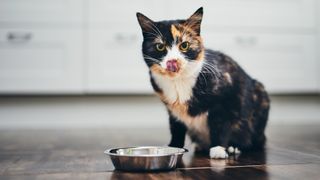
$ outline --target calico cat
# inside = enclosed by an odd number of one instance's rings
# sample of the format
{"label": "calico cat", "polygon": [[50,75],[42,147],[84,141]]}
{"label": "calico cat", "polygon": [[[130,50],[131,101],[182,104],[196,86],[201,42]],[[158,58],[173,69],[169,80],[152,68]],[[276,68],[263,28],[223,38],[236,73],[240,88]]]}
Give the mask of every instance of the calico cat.
{"label": "calico cat", "polygon": [[174,20],[154,22],[139,12],[136,14],[142,30],[143,37],[142,50],[145,62],[149,68],[149,72],[152,86],[155,91],[167,108],[169,115],[170,129],[172,136],[169,146],[178,147],[183,147],[186,134],[190,136],[191,140],[196,143],[196,151],[209,153],[211,158],[227,158],[229,153],[237,153],[240,151],[263,149],[266,139],[264,132],[268,118],[269,106],[269,97],[262,84],[248,75],[237,63],[228,56],[220,52],[207,49],[203,46],[203,41],[200,35],[201,23],[203,15],[203,9],[201,6],[192,16],[185,20]]}

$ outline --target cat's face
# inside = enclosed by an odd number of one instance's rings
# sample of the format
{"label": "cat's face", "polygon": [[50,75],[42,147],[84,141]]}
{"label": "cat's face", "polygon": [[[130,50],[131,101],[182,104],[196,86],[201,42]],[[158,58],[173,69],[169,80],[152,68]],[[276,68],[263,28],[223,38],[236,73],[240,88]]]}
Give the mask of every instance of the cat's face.
{"label": "cat's face", "polygon": [[142,46],[143,55],[146,63],[153,74],[159,75],[171,78],[175,78],[187,75],[192,75],[193,72],[199,70],[204,57],[204,49],[202,40],[200,36],[200,29],[203,12],[203,8],[200,8],[189,18],[185,20],[163,21],[155,22],[140,13],[137,13],[137,17],[142,30],[144,39]]}

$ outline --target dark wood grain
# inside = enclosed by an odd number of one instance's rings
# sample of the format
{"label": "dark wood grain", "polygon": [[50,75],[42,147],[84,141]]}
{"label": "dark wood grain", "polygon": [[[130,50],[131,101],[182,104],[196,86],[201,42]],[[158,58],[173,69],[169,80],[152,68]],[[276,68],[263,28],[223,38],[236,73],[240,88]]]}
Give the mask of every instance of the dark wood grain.
{"label": "dark wood grain", "polygon": [[0,131],[0,179],[160,179],[255,179],[320,179],[320,126],[295,126],[269,127],[267,133],[269,138],[266,150],[263,152],[254,152],[246,153],[236,156],[232,156],[225,160],[216,160],[210,159],[205,155],[194,154],[193,146],[188,139],[186,145],[190,152],[184,155],[183,161],[175,171],[152,173],[134,173],[115,171],[111,162],[103,153],[105,149],[113,147],[140,145],[166,145],[169,139],[169,134],[168,130],[162,129],[123,129],[111,130],[99,129],[67,130],[4,130]]}

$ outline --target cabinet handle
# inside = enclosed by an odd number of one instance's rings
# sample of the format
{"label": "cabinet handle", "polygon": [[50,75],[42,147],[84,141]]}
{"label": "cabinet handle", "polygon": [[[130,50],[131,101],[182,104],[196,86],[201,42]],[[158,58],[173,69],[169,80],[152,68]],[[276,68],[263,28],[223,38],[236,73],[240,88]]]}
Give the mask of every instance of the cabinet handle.
{"label": "cabinet handle", "polygon": [[132,43],[136,42],[137,38],[137,36],[133,34],[128,34],[117,33],[114,37],[115,41],[121,44],[126,43]]}
{"label": "cabinet handle", "polygon": [[235,41],[238,45],[247,47],[251,47],[257,45],[258,41],[258,39],[257,38],[252,36],[248,37],[238,36],[239,37],[235,37]]}
{"label": "cabinet handle", "polygon": [[7,35],[7,40],[11,42],[18,42],[22,43],[30,41],[32,38],[32,33],[28,32],[24,33],[25,32],[8,32]]}

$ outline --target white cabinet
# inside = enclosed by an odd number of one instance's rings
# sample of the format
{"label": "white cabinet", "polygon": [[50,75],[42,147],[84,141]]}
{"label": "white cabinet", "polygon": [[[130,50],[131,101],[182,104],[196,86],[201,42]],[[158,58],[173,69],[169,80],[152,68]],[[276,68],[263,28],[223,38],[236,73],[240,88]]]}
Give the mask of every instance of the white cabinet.
{"label": "white cabinet", "polygon": [[205,28],[226,27],[245,27],[276,28],[314,28],[316,24],[316,0],[209,0],[211,1],[201,0],[196,1],[192,0],[174,0],[172,7],[175,7],[180,7],[178,11],[174,8],[171,8],[170,15],[176,18],[182,17],[181,15],[189,16],[197,8],[204,6],[204,18],[203,25]]}
{"label": "white cabinet", "polygon": [[26,28],[6,28],[0,30],[0,93],[8,94],[25,93],[79,93],[83,91],[83,57],[82,36],[83,34],[81,30],[61,30],[57,29],[53,30]]}
{"label": "white cabinet", "polygon": [[79,94],[86,93],[90,94],[123,93],[153,93],[149,80],[148,69],[143,60],[141,51],[142,35],[136,17],[136,12],[141,12],[153,20],[186,19],[200,6],[204,6],[204,18],[202,24],[202,32],[206,47],[216,50],[221,50],[232,57],[253,77],[263,82],[271,93],[279,93],[320,92],[319,54],[320,37],[318,11],[320,4],[317,0],[181,0],[170,1],[166,0],[119,0],[115,1],[107,0],[0,0],[0,94],[26,94],[44,93],[48,94],[67,93]]}
{"label": "white cabinet", "polygon": [[19,26],[23,23],[43,23],[46,25],[50,25],[50,23],[83,23],[83,4],[82,0],[0,0],[0,23],[6,23],[10,24],[17,23]]}
{"label": "white cabinet", "polygon": [[141,50],[141,43],[140,32],[137,31],[139,27],[136,25],[136,31],[129,29],[121,29],[121,27],[114,26],[107,29],[89,29],[88,56],[88,77],[86,85],[88,93],[148,93],[152,92],[148,74],[148,69],[143,60]]}
{"label": "white cabinet", "polygon": [[157,20],[168,18],[164,12],[165,3],[154,0],[138,0],[134,1],[124,0],[118,0],[113,2],[102,0],[90,0],[88,7],[88,22],[89,26],[88,31],[88,52],[86,88],[86,93],[152,93],[152,89],[149,80],[148,69],[142,58],[141,46],[142,42],[142,34],[136,16],[136,12],[141,12],[146,14],[150,14],[150,18]]}
{"label": "white cabinet", "polygon": [[316,92],[317,88],[318,66],[316,56],[316,42],[313,35],[278,34],[268,34],[246,33],[207,33],[205,36],[206,44],[208,46],[226,53],[234,59],[253,77],[264,83],[266,87],[270,92],[283,93]]}
{"label": "white cabinet", "polygon": [[83,27],[84,23],[84,5],[82,0],[0,0],[0,94],[7,94],[79,94],[84,92],[83,82],[84,80],[84,48],[84,31]]}
{"label": "white cabinet", "polygon": [[137,21],[136,16],[136,12],[140,12],[146,14],[148,14],[151,19],[156,20],[168,19],[169,15],[165,13],[166,6],[168,6],[166,1],[150,0],[118,0],[114,1],[102,0],[88,0],[88,22],[91,26],[100,25],[108,27],[111,27],[115,25],[121,26],[120,29],[134,28],[131,25],[136,25]]}

